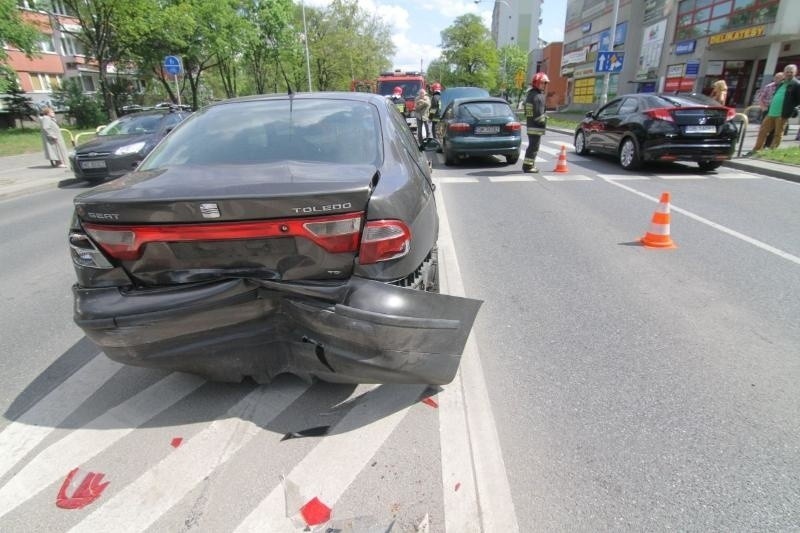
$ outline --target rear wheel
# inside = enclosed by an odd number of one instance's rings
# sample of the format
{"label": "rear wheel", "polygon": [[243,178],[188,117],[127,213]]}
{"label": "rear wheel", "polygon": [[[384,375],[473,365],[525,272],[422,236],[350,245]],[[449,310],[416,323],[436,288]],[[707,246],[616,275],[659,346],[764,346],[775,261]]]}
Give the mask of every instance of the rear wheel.
{"label": "rear wheel", "polygon": [[701,161],[697,163],[700,170],[706,172],[715,170],[719,168],[722,164],[722,162],[716,161]]}
{"label": "rear wheel", "polygon": [[507,164],[512,165],[517,163],[520,155],[518,151],[514,154],[505,156]]}
{"label": "rear wheel", "polygon": [[579,155],[585,155],[590,152],[586,146],[586,142],[585,135],[582,131],[578,131],[575,136],[574,144],[576,153]]}
{"label": "rear wheel", "polygon": [[445,162],[445,165],[452,166],[456,164],[456,159],[454,155],[448,147],[446,143],[443,143],[443,150]]}
{"label": "rear wheel", "polygon": [[635,142],[632,138],[628,137],[623,140],[619,152],[619,160],[622,167],[626,170],[632,171],[641,168],[641,158]]}

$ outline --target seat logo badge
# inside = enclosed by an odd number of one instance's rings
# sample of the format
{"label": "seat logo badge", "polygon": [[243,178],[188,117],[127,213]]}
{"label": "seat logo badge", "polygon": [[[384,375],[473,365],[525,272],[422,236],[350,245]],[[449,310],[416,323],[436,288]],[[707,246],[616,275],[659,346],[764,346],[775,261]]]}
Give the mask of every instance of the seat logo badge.
{"label": "seat logo badge", "polygon": [[203,218],[217,218],[221,217],[219,208],[216,203],[204,203],[199,206]]}
{"label": "seat logo badge", "polygon": [[699,120],[699,124],[703,125],[706,124],[707,120],[707,118],[705,117],[700,117]]}
{"label": "seat logo badge", "polygon": [[97,152],[90,152],[86,155],[88,155],[88,157],[95,157],[99,155]]}

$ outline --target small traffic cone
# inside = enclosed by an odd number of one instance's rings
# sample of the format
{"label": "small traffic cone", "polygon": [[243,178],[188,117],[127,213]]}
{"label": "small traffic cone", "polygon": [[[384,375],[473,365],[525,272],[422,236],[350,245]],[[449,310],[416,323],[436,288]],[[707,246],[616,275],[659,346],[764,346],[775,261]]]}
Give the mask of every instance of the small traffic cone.
{"label": "small traffic cone", "polygon": [[566,145],[562,145],[561,152],[560,152],[554,172],[559,173],[566,173],[570,171],[568,171],[566,155]]}
{"label": "small traffic cone", "polygon": [[670,193],[664,192],[661,196],[659,204],[652,217],[650,230],[639,240],[644,246],[654,248],[675,248],[677,247],[670,238]]}

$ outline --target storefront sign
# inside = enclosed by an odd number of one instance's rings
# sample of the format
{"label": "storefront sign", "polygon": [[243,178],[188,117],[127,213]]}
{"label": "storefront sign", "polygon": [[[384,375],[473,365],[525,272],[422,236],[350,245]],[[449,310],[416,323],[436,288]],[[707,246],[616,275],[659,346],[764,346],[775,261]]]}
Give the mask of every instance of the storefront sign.
{"label": "storefront sign", "polygon": [[706,72],[706,76],[718,76],[723,73],[724,65],[724,61],[708,61]]}
{"label": "storefront sign", "polygon": [[686,64],[685,72],[684,77],[689,78],[696,78],[699,74],[700,60],[689,60]]}
{"label": "storefront sign", "polygon": [[666,74],[667,78],[679,78],[683,76],[684,72],[684,64],[677,64],[673,65],[669,65],[667,69],[667,73]]}
{"label": "storefront sign", "polygon": [[694,88],[694,79],[690,79],[679,77],[670,77],[666,78],[664,90],[666,92],[691,92]]}
{"label": "storefront sign", "polygon": [[662,48],[666,33],[667,20],[665,19],[645,28],[643,36],[636,79],[648,79],[652,76],[651,71],[657,71],[658,67],[660,63]]}
{"label": "storefront sign", "polygon": [[691,40],[689,41],[683,41],[676,44],[675,51],[675,55],[689,54],[694,53],[696,46],[696,40]]}
{"label": "storefront sign", "polygon": [[581,29],[582,33],[586,33],[590,32],[592,27],[592,23],[590,22],[586,23],[584,23],[581,27]]}
{"label": "storefront sign", "polygon": [[588,48],[583,48],[583,49],[565,54],[562,59],[562,66],[572,64],[585,63],[587,55]]}
{"label": "storefront sign", "polygon": [[722,33],[709,36],[708,41],[708,45],[715,45],[733,41],[741,40],[760,37],[765,35],[766,31],[766,24]]}
{"label": "storefront sign", "polygon": [[574,77],[577,78],[592,76],[595,74],[594,64],[589,64],[583,65],[574,69]]}
{"label": "storefront sign", "polygon": [[568,77],[572,75],[574,71],[574,67],[568,66],[566,66],[561,68],[561,76],[566,77]]}

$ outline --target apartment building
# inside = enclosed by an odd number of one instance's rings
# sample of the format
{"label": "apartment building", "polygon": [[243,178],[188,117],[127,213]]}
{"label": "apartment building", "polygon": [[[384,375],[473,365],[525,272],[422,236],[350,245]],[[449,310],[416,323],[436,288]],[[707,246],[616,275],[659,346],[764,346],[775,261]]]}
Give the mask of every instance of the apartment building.
{"label": "apartment building", "polygon": [[541,23],[543,0],[494,0],[491,31],[493,40],[498,47],[509,45],[519,46],[529,52],[527,73],[529,78],[536,70],[537,64],[541,62],[541,51],[545,44],[541,40],[539,36],[539,27]]}
{"label": "apartment building", "polygon": [[603,76],[598,70],[598,51],[623,52],[622,68],[610,77],[608,96],[633,92],[707,92],[714,81],[724,77],[729,87],[728,105],[742,107],[749,105],[763,81],[771,79],[773,73],[789,63],[800,63],[800,0],[620,0],[613,46],[610,42],[610,29],[614,11],[614,0],[569,0],[565,25],[565,41],[561,72],[568,78],[569,101],[573,108],[587,109],[596,107],[602,98]]}

